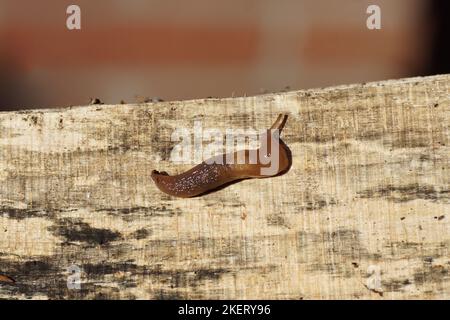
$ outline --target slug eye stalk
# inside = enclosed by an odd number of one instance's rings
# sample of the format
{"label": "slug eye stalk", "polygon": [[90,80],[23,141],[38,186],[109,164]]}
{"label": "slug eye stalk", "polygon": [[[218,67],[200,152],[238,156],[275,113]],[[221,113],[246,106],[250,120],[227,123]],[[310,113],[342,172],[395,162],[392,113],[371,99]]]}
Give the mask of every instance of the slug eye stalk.
{"label": "slug eye stalk", "polygon": [[[265,145],[257,150],[250,150],[238,151],[234,153],[228,158],[226,154],[209,159],[201,163],[189,170],[180,174],[171,176],[166,172],[159,172],[153,169],[151,176],[157,187],[163,192],[173,196],[187,198],[202,195],[238,180],[253,178],[261,178],[272,177],[286,172],[290,169],[291,161],[290,150],[286,145],[279,137],[287,121],[288,116],[284,114],[280,114],[276,120],[268,130],[265,135]],[[237,159],[237,152],[243,152],[245,159],[244,164],[239,164],[211,161],[214,159]],[[257,154],[256,162],[249,158]],[[262,140],[264,143],[264,136]]]}

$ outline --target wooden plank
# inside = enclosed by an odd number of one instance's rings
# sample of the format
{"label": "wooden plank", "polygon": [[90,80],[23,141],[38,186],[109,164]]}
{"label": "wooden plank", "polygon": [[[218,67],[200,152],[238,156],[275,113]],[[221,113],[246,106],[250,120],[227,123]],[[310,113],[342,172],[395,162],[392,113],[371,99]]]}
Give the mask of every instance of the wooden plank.
{"label": "wooden plank", "polygon": [[[450,182],[449,140],[450,114],[450,74],[321,89],[270,94],[255,97],[201,100],[130,105],[97,105],[58,109],[0,113],[0,275],[0,298],[106,298],[174,299],[178,298],[285,299],[333,299],[450,298]],[[290,115],[282,137],[292,151],[293,165],[287,174],[274,178],[246,180],[205,196],[189,199],[177,199],[161,193],[149,177],[153,169],[180,172],[192,166],[170,162],[170,154],[177,142],[171,141],[171,135],[179,127],[193,128],[195,120],[200,120],[203,128],[265,129],[283,111]],[[70,266],[80,269],[80,289],[67,285]]]}

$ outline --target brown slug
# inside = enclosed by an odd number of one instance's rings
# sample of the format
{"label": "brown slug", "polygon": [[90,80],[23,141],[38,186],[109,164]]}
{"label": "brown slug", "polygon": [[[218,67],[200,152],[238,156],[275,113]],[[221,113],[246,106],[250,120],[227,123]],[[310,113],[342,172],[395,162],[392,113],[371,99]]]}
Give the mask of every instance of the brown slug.
{"label": "brown slug", "polygon": [[15,280],[9,276],[2,274],[0,274],[0,282],[8,283],[10,284],[14,284],[15,282]]}
{"label": "brown slug", "polygon": [[[218,156],[209,159],[205,161],[185,172],[177,175],[171,176],[164,172],[152,171],[151,176],[157,187],[163,192],[173,196],[186,198],[201,195],[233,181],[251,178],[262,178],[275,176],[285,172],[290,168],[291,162],[290,150],[279,137],[280,134],[287,120],[287,115],[280,114],[274,123],[262,136],[262,146],[256,150],[244,150]],[[239,156],[243,156],[245,161],[235,161]]]}

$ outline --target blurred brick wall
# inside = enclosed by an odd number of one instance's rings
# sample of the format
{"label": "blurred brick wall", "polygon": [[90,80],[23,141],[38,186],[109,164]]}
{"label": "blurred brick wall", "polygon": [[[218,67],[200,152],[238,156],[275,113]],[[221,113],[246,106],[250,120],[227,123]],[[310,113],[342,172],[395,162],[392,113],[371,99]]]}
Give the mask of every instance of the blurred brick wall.
{"label": "blurred brick wall", "polygon": [[[212,96],[253,95],[265,90],[278,91],[287,86],[296,89],[384,79],[415,75],[426,57],[428,45],[427,40],[426,0],[386,0],[382,1],[346,0],[335,1],[331,0],[234,0],[220,1],[200,0],[178,1],[112,0],[42,0],[36,1],[0,0],[0,108],[7,109],[87,104],[90,97],[98,97],[107,103],[118,103],[121,99],[131,102],[136,101],[136,97],[160,97],[166,100],[196,98]],[[70,31],[66,29],[66,7],[71,4],[80,5],[82,13],[82,31]],[[366,8],[371,4],[378,4],[382,10],[382,29],[373,31],[366,29]]]}

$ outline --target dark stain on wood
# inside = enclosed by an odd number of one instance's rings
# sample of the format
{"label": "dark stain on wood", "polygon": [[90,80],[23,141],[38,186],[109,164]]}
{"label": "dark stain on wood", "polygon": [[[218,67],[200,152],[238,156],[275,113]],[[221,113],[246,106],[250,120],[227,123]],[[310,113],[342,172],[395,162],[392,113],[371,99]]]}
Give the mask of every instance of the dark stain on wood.
{"label": "dark stain on wood", "polygon": [[128,273],[126,272],[131,272],[135,275],[141,275],[145,273],[145,268],[140,267],[133,263],[121,262],[116,262],[116,263],[105,261],[105,262],[96,264],[88,263],[82,265],[82,270],[86,273],[88,277],[103,277],[104,275],[113,274],[121,272]]}
{"label": "dark stain on wood", "polygon": [[322,199],[317,199],[319,200],[311,201],[307,201],[301,208],[304,210],[312,211],[315,210],[319,210],[327,206],[328,204],[326,200]]}
{"label": "dark stain on wood", "polygon": [[412,134],[411,130],[403,130],[395,134],[392,138],[390,142],[389,139],[383,139],[383,143],[386,148],[404,149],[405,148],[424,148],[429,147],[432,140],[430,140],[425,132],[428,132],[425,130],[420,130],[424,132],[416,131]]}
{"label": "dark stain on wood", "polygon": [[171,290],[161,289],[155,294],[154,298],[157,300],[176,300],[187,299],[188,295],[177,290]]}
{"label": "dark stain on wood", "polygon": [[[26,261],[16,261],[0,260],[0,267],[17,280],[14,286],[9,285],[1,288],[13,296],[23,295],[28,298],[45,295],[49,299],[60,299],[64,298],[75,299],[87,298],[94,299],[134,299],[135,297],[129,294],[125,297],[119,293],[121,289],[136,287],[138,279],[142,277],[151,278],[153,282],[160,283],[165,289],[155,289],[154,298],[162,298],[161,291],[166,299],[181,297],[177,289],[192,288],[194,291],[208,281],[218,281],[223,275],[234,272],[230,269],[220,268],[168,269],[162,269],[160,265],[139,266],[131,262],[112,262],[106,261],[99,263],[86,263],[80,265],[82,272],[81,289],[68,289],[67,285],[68,275],[65,271],[66,257],[57,254],[51,257]],[[105,282],[107,278],[118,286],[105,288],[97,285]]]}
{"label": "dark stain on wood", "polygon": [[434,259],[432,258],[434,257],[427,257],[423,258],[423,261],[430,264],[432,263]]}
{"label": "dark stain on wood", "polygon": [[382,281],[381,283],[384,290],[384,291],[389,292],[401,292],[405,290],[407,286],[411,285],[412,283],[409,279],[405,278],[407,279],[391,279],[386,281]]}
{"label": "dark stain on wood", "polygon": [[418,268],[414,274],[414,283],[420,286],[429,283],[442,283],[449,279],[450,271],[449,273],[449,268],[442,265],[426,265],[422,268]]}
{"label": "dark stain on wood", "polygon": [[181,215],[181,210],[178,208],[174,208],[171,203],[165,203],[163,204],[145,207],[116,208],[103,208],[95,209],[95,212],[105,213],[112,216],[120,216],[123,220],[128,221],[132,221],[139,218],[146,217],[173,217]]}
{"label": "dark stain on wood", "polygon": [[7,292],[14,296],[18,296],[23,295],[27,298],[32,298],[38,295],[44,295],[49,298],[60,299],[70,297],[67,287],[67,276],[65,276],[60,272],[58,267],[53,262],[52,257],[47,257],[47,258],[18,261],[0,260],[0,266],[10,274],[16,281],[14,285],[7,288]]}
{"label": "dark stain on wood", "polygon": [[338,201],[333,197],[329,195],[316,194],[309,191],[304,193],[303,198],[295,202],[290,202],[284,201],[283,204],[287,206],[293,206],[300,213],[304,211],[314,211],[323,209],[327,207],[333,206],[338,204]]}
{"label": "dark stain on wood", "polygon": [[289,228],[289,225],[285,218],[282,214],[272,214],[267,216],[266,217],[266,221],[268,225],[272,226]]}
{"label": "dark stain on wood", "polygon": [[47,211],[38,209],[28,209],[6,208],[1,208],[0,211],[1,214],[6,216],[11,219],[20,220],[28,218],[37,217],[43,217],[53,215]]}
{"label": "dark stain on wood", "polygon": [[212,280],[219,279],[221,276],[225,274],[230,272],[230,270],[229,269],[221,268],[204,268],[194,271],[195,276],[193,281]]}
{"label": "dark stain on wood", "polygon": [[121,299],[130,300],[135,300],[136,296],[129,294],[122,296],[119,288],[112,288],[109,290],[101,289],[104,291],[102,292],[98,292],[99,290],[98,288],[94,288],[94,290],[98,290],[97,291],[92,298],[92,300],[110,300],[112,299],[117,300]]}
{"label": "dark stain on wood", "polygon": [[55,235],[64,238],[66,242],[82,242],[91,245],[106,245],[110,242],[121,239],[121,233],[112,231],[108,229],[94,228],[88,224],[78,219],[61,219],[56,221],[54,226],[49,227],[48,230],[52,232]]}
{"label": "dark stain on wood", "polygon": [[141,207],[119,208],[102,208],[94,210],[97,212],[104,212],[108,214],[117,216],[118,215],[128,215],[139,214],[147,216],[169,216],[178,215],[182,212],[179,210],[172,209],[170,204],[164,204],[158,205],[145,207]]}
{"label": "dark stain on wood", "polygon": [[140,228],[142,229],[139,229],[130,234],[131,238],[133,238],[139,240],[144,239],[151,235],[152,233],[152,231],[144,228]]}
{"label": "dark stain on wood", "polygon": [[428,185],[421,185],[414,183],[415,184],[401,185],[397,186],[389,184],[376,187],[358,192],[359,198],[385,198],[392,201],[397,202],[404,202],[419,199],[429,200],[434,202],[444,200],[450,199],[450,189],[438,189],[434,186]]}
{"label": "dark stain on wood", "polygon": [[156,153],[161,157],[161,161],[170,161],[170,155],[173,149],[178,142],[175,141],[171,141],[171,134],[173,131],[173,129],[160,125],[157,125],[154,130],[150,133],[150,141],[152,148],[152,152]]}
{"label": "dark stain on wood", "polygon": [[64,127],[63,123],[64,123],[63,117],[61,116],[58,122],[58,129],[63,129]]}
{"label": "dark stain on wood", "polygon": [[165,284],[169,287],[172,288],[198,287],[205,281],[217,280],[225,274],[232,272],[230,269],[220,268],[196,268],[192,270],[178,269],[161,269],[158,265],[154,266],[139,266],[133,263],[115,263],[105,261],[104,263],[94,264],[84,264],[82,267],[88,278],[92,280],[97,279],[101,280],[107,275],[113,275],[121,273],[125,274],[125,277],[133,277],[127,280],[126,286],[129,287],[135,285],[134,279],[137,277],[142,276],[154,278],[154,280]]}

